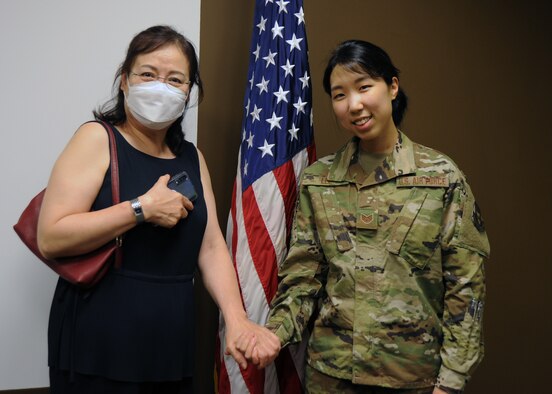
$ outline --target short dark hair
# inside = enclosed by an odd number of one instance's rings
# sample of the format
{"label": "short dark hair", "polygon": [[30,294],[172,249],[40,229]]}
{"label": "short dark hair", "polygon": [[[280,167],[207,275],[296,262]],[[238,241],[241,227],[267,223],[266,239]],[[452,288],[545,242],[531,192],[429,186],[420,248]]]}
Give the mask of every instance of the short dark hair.
{"label": "short dark hair", "polygon": [[[126,115],[124,107],[124,94],[121,90],[121,77],[123,74],[128,75],[131,67],[139,54],[150,53],[168,44],[175,44],[180,48],[187,58],[189,62],[189,67],[190,89],[197,85],[198,93],[198,103],[203,99],[203,85],[200,77],[198,59],[193,44],[185,37],[170,26],[159,25],[151,27],[137,34],[132,40],[129,45],[125,59],[115,74],[115,79],[113,84],[114,96],[108,101],[95,110],[93,112],[95,119],[109,122],[115,125],[123,123],[126,119]],[[167,132],[165,142],[174,154],[178,154],[182,151],[184,138],[181,122],[184,115],[182,115],[171,125]]]}
{"label": "short dark hair", "polygon": [[[382,78],[389,86],[392,82],[393,77],[399,78],[400,70],[394,66],[388,54],[381,48],[371,43],[360,40],[347,40],[338,45],[332,52],[324,73],[323,80],[324,89],[327,94],[331,94],[330,76],[334,68],[339,65],[355,72],[366,73],[373,78]],[[401,123],[408,104],[408,99],[404,91],[399,84],[399,91],[392,103],[392,115],[394,123],[398,127]]]}

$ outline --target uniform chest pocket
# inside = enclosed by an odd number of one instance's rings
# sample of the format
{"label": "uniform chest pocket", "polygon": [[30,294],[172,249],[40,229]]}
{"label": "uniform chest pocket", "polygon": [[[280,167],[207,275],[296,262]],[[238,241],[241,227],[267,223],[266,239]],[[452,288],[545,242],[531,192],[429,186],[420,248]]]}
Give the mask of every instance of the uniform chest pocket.
{"label": "uniform chest pocket", "polygon": [[322,193],[311,193],[311,200],[313,205],[319,238],[328,261],[337,254],[350,250],[353,246],[342,210],[338,203],[333,190],[327,190]]}
{"label": "uniform chest pocket", "polygon": [[[407,201],[404,205],[398,217],[393,225],[390,238],[387,244],[387,249],[390,253],[401,256],[410,264],[420,269],[423,269],[438,247],[440,239],[440,232],[443,202],[438,196],[429,195],[423,188],[413,188]],[[435,191],[437,195],[441,191]]]}

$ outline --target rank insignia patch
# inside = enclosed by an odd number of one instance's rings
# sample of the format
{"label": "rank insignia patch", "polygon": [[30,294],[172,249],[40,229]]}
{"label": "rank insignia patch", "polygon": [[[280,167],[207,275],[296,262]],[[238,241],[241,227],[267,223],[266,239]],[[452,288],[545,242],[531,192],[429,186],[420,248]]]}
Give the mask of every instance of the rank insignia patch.
{"label": "rank insignia patch", "polygon": [[360,213],[357,219],[357,228],[364,229],[377,230],[378,224],[378,217],[377,212],[373,211],[372,212],[366,213]]}

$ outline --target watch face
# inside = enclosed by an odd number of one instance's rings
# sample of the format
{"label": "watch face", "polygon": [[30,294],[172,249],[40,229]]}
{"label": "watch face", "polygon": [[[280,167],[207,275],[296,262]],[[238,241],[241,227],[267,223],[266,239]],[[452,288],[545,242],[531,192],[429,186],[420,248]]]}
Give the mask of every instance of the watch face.
{"label": "watch face", "polygon": [[134,199],[132,200],[131,201],[131,207],[133,208],[136,219],[138,223],[145,221],[145,217],[144,217],[140,201],[138,199]]}

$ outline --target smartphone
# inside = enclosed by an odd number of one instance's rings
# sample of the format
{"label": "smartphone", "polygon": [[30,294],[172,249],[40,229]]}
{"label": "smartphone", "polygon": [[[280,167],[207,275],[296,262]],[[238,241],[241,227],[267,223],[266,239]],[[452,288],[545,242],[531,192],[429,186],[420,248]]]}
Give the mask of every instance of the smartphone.
{"label": "smartphone", "polygon": [[189,199],[192,203],[197,197],[197,194],[195,188],[188,175],[186,171],[182,171],[172,177],[169,181],[167,186],[171,189],[179,192]]}

